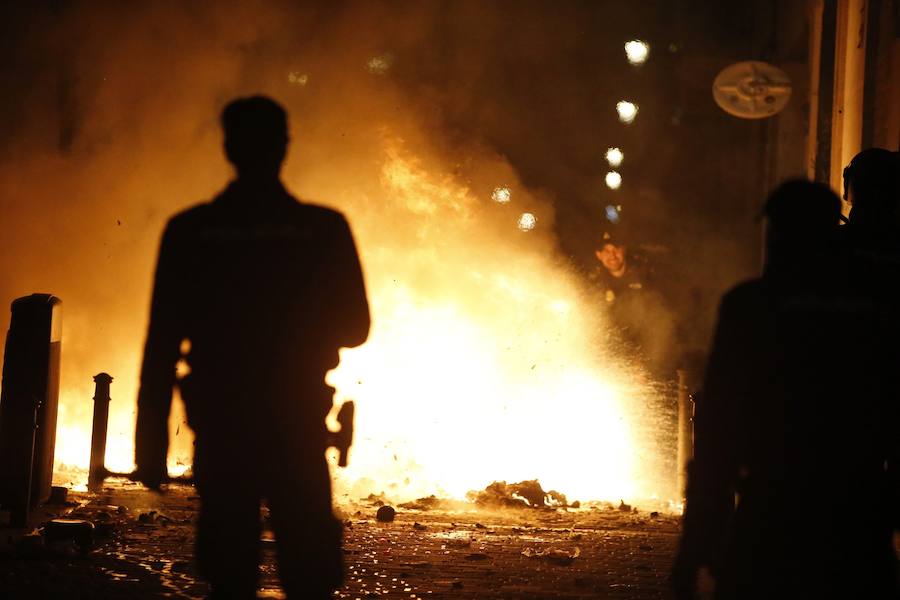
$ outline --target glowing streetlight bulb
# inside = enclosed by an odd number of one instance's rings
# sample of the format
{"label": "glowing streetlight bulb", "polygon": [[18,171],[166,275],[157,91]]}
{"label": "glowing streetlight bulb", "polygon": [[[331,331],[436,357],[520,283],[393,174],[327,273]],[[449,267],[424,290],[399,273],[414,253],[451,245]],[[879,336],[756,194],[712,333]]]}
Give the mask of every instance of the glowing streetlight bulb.
{"label": "glowing streetlight bulb", "polygon": [[537,221],[536,217],[531,213],[523,213],[520,217],[517,224],[518,228],[522,231],[530,231],[534,229]]}
{"label": "glowing streetlight bulb", "polygon": [[498,187],[493,190],[492,195],[492,199],[496,202],[503,204],[510,202],[511,198],[511,190],[507,187]]}
{"label": "glowing streetlight bulb", "polygon": [[622,100],[616,104],[616,109],[618,114],[619,120],[624,123],[628,124],[632,123],[635,119],[639,109],[637,105],[631,102]]}
{"label": "glowing streetlight bulb", "polygon": [[622,182],[622,178],[621,174],[615,171],[611,171],[606,174],[605,178],[605,182],[607,186],[611,189],[615,190],[620,187]]}
{"label": "glowing streetlight bulb", "polygon": [[624,158],[623,152],[617,147],[612,147],[607,149],[605,156],[605,158],[609,165],[614,168],[620,166]]}
{"label": "glowing streetlight bulb", "polygon": [[647,60],[649,53],[649,45],[645,42],[641,40],[632,40],[625,43],[624,48],[628,62],[633,65],[641,65]]}

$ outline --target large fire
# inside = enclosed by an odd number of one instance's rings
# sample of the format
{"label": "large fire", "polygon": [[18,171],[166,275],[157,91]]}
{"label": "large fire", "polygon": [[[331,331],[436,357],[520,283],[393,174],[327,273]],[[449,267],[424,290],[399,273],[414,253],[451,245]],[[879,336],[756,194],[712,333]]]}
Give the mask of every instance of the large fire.
{"label": "large fire", "polygon": [[[559,257],[546,223],[553,223],[548,205],[519,192],[509,205],[493,202],[490,187],[482,194],[453,174],[431,169],[398,138],[385,134],[377,187],[368,197],[343,207],[341,195],[353,195],[354,189],[329,191],[349,216],[362,256],[373,315],[370,341],[360,348],[342,351],[341,365],[327,377],[340,399],[356,400],[356,436],[348,470],[335,470],[338,492],[354,495],[383,491],[398,499],[433,494],[460,497],[495,480],[540,479],[543,485],[583,499],[648,497],[666,489],[653,479],[641,458],[639,426],[648,392],[636,369],[623,364],[606,344],[606,331],[596,302]],[[86,467],[90,438],[89,423],[67,419],[66,408],[79,401],[64,383],[57,450],[58,479],[73,480],[63,466]],[[111,470],[132,469],[133,414],[112,412],[106,461]],[[179,400],[171,422],[173,445],[169,470],[181,473],[190,463],[190,435]],[[132,402],[139,356],[127,356],[114,384],[114,401]],[[541,215],[534,231],[521,232],[515,222],[523,208]]]}

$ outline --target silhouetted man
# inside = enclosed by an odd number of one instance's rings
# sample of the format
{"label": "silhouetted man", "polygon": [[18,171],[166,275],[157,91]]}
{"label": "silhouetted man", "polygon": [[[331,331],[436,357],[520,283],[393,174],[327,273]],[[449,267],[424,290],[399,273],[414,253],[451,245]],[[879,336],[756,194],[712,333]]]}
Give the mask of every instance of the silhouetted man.
{"label": "silhouetted man", "polygon": [[739,285],[724,297],[695,420],[695,456],[690,467],[683,532],[673,576],[679,598],[694,598],[697,570],[709,566],[716,581],[716,598],[868,598],[896,598],[896,559],[892,543],[890,488],[885,465],[898,443],[893,433],[896,414],[896,344],[888,336],[878,336],[883,318],[870,297],[855,290],[839,237],[840,200],[825,186],[796,180],[782,185],[767,201],[767,260],[763,277]]}
{"label": "silhouetted man", "polygon": [[[369,332],[369,311],[359,262],[350,230],[341,213],[297,201],[282,186],[279,175],[288,142],[286,113],[268,97],[250,97],[233,101],[222,113],[226,154],[238,177],[215,199],[174,216],[167,225],[160,248],[138,402],[136,462],[140,479],[151,488],[158,488],[166,476],[167,423],[173,386],[179,384],[195,439],[194,477],[202,503],[197,536],[197,557],[202,574],[210,581],[213,598],[255,598],[258,576],[261,500],[267,501],[275,534],[281,581],[290,598],[327,598],[342,579],[341,526],[332,514],[330,480],[324,454],[326,439],[324,420],[332,405],[332,390],[322,381],[326,372],[338,364],[338,348],[363,344]],[[176,383],[174,366],[182,356],[188,363],[191,373]]]}
{"label": "silhouetted man", "polygon": [[[855,288],[872,299],[878,307],[884,324],[878,335],[896,340],[900,339],[900,153],[880,148],[869,148],[858,153],[844,170],[844,198],[851,206],[848,223],[845,229],[852,281]],[[894,527],[900,529],[900,456],[895,455],[887,465],[893,491]],[[900,439],[900,423],[894,422],[896,436]],[[900,362],[895,367],[900,370]]]}
{"label": "silhouetted man", "polygon": [[855,281],[880,300],[891,311],[897,310],[895,304],[900,298],[900,222],[900,154],[880,148],[870,148],[857,154],[844,170],[844,198],[851,206],[846,233]]}

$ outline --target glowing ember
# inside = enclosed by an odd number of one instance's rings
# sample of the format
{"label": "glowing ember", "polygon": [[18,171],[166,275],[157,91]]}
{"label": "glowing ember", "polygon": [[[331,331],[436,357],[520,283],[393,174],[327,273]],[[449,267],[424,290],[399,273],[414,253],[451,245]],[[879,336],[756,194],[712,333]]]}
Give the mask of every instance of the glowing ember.
{"label": "glowing ember", "polygon": [[646,42],[639,40],[632,40],[627,42],[624,46],[628,62],[633,65],[640,65],[647,61],[649,53],[649,46]]}
{"label": "glowing ember", "polygon": [[511,198],[511,190],[507,187],[498,187],[493,190],[492,199],[496,202],[503,204],[510,202]]}
{"label": "glowing ember", "polygon": [[517,223],[519,229],[523,231],[530,231],[535,228],[537,219],[532,213],[523,213],[520,217]]}
{"label": "glowing ember", "polygon": [[628,124],[632,123],[635,119],[639,109],[637,105],[631,102],[622,100],[616,104],[616,109],[618,114],[619,120],[624,123]]}
{"label": "glowing ember", "polygon": [[376,75],[384,75],[388,73],[392,66],[394,61],[393,55],[389,53],[387,53],[371,58],[367,63],[366,67],[369,72]]}
{"label": "glowing ember", "polygon": [[606,186],[614,190],[619,189],[622,183],[622,178],[621,174],[616,171],[611,171],[606,174],[605,179]]}
{"label": "glowing ember", "polygon": [[289,72],[288,79],[289,83],[296,85],[303,86],[307,84],[309,80],[309,76],[307,74],[295,71]]}
{"label": "glowing ember", "polygon": [[605,156],[606,160],[611,167],[616,168],[620,166],[623,161],[624,157],[624,153],[617,147],[612,147],[607,149]]}

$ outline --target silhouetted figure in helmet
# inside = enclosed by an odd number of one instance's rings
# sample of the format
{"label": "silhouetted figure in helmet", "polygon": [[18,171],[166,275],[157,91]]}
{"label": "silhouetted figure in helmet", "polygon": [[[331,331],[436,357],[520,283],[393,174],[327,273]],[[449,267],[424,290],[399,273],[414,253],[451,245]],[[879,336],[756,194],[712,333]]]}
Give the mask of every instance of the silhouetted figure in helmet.
{"label": "silhouetted figure in helmet", "polygon": [[885,236],[895,236],[900,230],[900,163],[900,153],[880,148],[871,148],[862,151],[855,156],[843,172],[844,186],[844,199],[848,201],[852,208],[849,218],[850,228],[854,230],[859,237],[866,236],[878,238]]}
{"label": "silhouetted figure in helmet", "polygon": [[852,286],[839,231],[840,200],[825,186],[796,180],[780,186],[767,201],[767,260],[762,277],[737,286],[723,297],[703,390],[696,405],[694,458],[690,466],[683,532],[673,576],[679,598],[693,598],[698,568],[709,567],[716,581],[716,599],[896,598],[897,592],[896,558],[892,544],[891,501],[885,463],[894,451],[896,343],[879,335],[880,315],[872,300]]}
{"label": "silhouetted figure in helmet", "polygon": [[[190,425],[196,434],[194,475],[201,502],[197,539],[197,557],[202,574],[211,582],[212,598],[255,598],[258,576],[261,501],[267,501],[275,534],[281,581],[290,598],[326,598],[342,582],[341,525],[332,515],[330,480],[324,454],[326,442],[325,417],[332,405],[332,390],[324,382],[324,374],[338,364],[338,348],[362,345],[369,332],[369,311],[359,261],[349,227],[341,213],[297,201],[283,188],[279,175],[288,142],[286,114],[280,106],[266,97],[249,97],[230,102],[222,114],[226,154],[238,175],[217,198],[182,212],[168,222],[161,243],[141,377],[136,438],[136,462],[140,479],[151,488],[158,488],[166,473],[167,425],[173,386],[179,385]],[[176,383],[175,367],[183,352],[191,373]]]}

